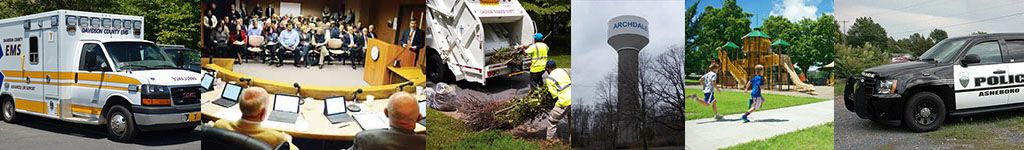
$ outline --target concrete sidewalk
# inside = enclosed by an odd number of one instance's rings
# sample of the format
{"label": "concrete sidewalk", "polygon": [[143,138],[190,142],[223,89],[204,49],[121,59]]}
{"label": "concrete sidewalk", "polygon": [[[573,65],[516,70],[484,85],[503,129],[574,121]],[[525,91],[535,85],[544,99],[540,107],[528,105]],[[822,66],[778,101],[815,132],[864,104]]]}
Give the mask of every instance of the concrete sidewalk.
{"label": "concrete sidewalk", "polygon": [[756,111],[749,116],[750,122],[744,124],[741,118],[743,114],[726,115],[723,120],[716,121],[712,118],[701,119],[685,121],[685,147],[689,150],[706,150],[724,148],[756,140],[769,138],[782,134],[813,126],[822,124],[833,121],[834,107],[834,101],[829,100],[821,102],[763,111]]}

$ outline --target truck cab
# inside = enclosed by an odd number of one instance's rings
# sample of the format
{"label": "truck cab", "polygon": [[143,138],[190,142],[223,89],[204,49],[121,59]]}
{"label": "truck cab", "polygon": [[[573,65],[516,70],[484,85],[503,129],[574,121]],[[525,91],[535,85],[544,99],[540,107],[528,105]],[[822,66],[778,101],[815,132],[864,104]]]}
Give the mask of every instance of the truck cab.
{"label": "truck cab", "polygon": [[916,60],[879,66],[867,69],[860,74],[848,78],[843,100],[847,109],[862,118],[893,125],[903,124],[913,131],[922,132],[937,130],[947,117],[971,115],[1024,108],[1024,99],[1018,98],[1024,95],[1020,91],[1024,84],[1024,33],[1000,33],[949,38],[937,43]]}
{"label": "truck cab", "polygon": [[65,10],[58,10],[31,15],[0,20],[0,38],[4,39],[4,57],[0,57],[0,68],[4,76],[0,96],[0,107],[4,121],[17,122],[21,115],[33,115],[75,123],[106,126],[111,140],[129,143],[141,131],[180,129],[192,129],[199,125],[201,89],[199,82],[200,74],[182,69],[176,65],[170,57],[154,43],[143,39],[143,17]]}

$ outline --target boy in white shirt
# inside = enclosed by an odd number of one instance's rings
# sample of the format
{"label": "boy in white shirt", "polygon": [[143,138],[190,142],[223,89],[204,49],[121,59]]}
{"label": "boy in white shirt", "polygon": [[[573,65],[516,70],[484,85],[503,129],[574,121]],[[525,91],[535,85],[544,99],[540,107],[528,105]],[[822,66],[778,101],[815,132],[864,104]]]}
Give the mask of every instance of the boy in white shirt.
{"label": "boy in white shirt", "polygon": [[709,67],[710,70],[699,79],[699,84],[703,85],[704,99],[701,99],[694,94],[690,95],[691,98],[705,106],[710,105],[715,115],[714,119],[719,120],[724,118],[718,113],[717,108],[717,102],[715,101],[714,92],[718,90],[718,94],[721,94],[721,92],[715,84],[715,82],[717,79],[717,75],[718,74],[714,73],[719,71],[719,66],[713,63]]}

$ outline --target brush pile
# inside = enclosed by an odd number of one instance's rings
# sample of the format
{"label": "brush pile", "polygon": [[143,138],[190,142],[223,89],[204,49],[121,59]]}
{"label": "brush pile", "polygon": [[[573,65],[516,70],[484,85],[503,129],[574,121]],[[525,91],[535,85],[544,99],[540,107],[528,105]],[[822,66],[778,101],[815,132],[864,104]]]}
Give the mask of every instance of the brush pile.
{"label": "brush pile", "polygon": [[465,99],[459,111],[467,114],[468,120],[466,124],[469,128],[477,130],[506,129],[510,129],[520,125],[539,115],[550,111],[554,106],[556,99],[550,95],[544,87],[531,91],[526,96],[517,98],[513,97],[506,101],[495,101],[483,100],[477,97]]}
{"label": "brush pile", "polygon": [[510,62],[515,63],[519,63],[516,61],[512,61],[515,60],[520,60],[527,57],[527,56],[520,51],[510,47],[503,47],[505,48],[500,48],[496,49],[494,54],[490,56],[486,63],[489,64],[504,63],[508,63]]}

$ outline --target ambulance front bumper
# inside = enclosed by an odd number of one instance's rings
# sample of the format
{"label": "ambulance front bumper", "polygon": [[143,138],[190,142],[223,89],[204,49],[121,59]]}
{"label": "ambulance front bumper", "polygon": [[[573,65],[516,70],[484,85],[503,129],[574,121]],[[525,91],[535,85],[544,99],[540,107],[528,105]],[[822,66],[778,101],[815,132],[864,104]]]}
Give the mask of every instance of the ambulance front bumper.
{"label": "ambulance front bumper", "polygon": [[142,131],[165,130],[182,128],[195,127],[201,123],[198,121],[189,121],[189,114],[195,113],[199,113],[201,109],[200,105],[196,104],[180,106],[162,106],[158,107],[148,106],[132,106],[133,114],[137,127]]}

